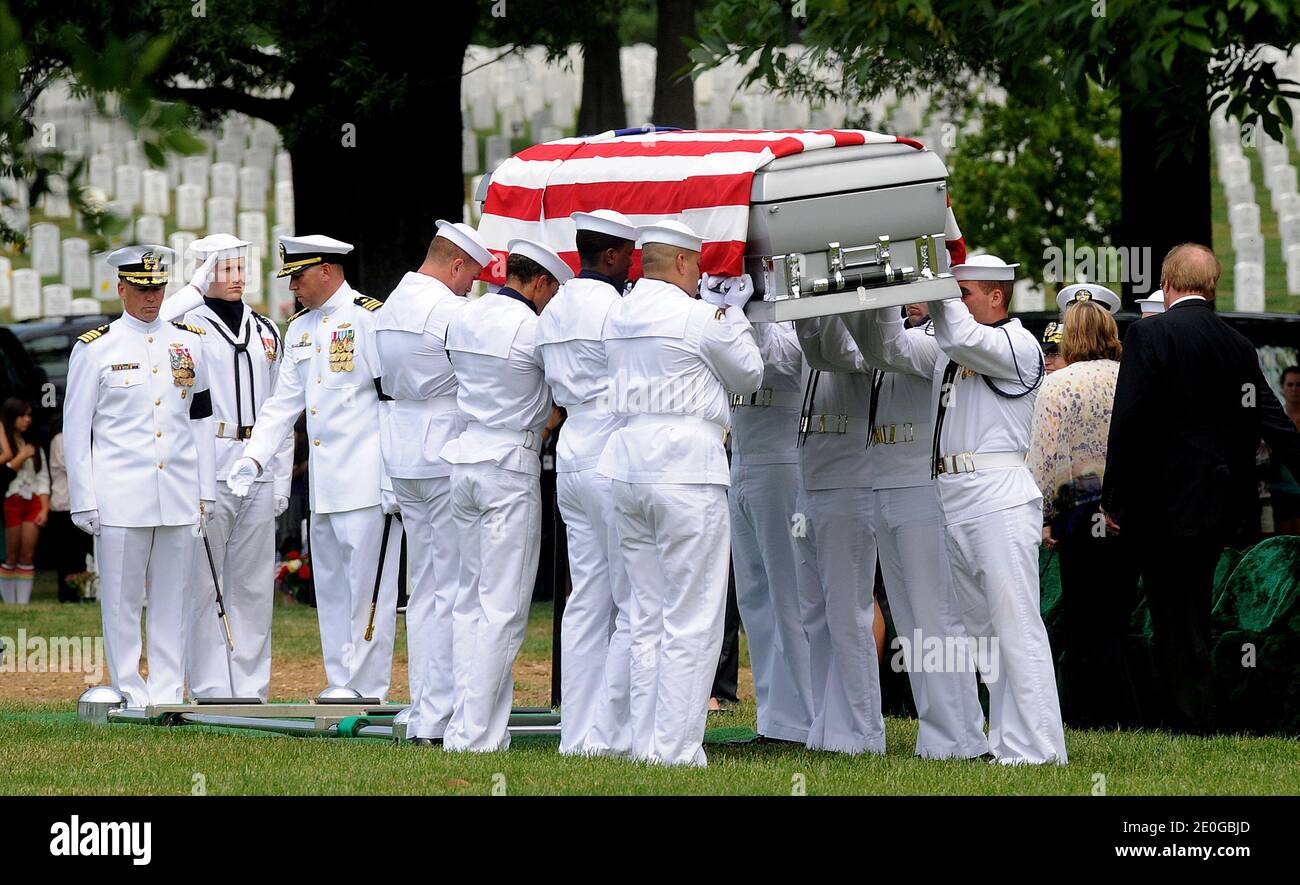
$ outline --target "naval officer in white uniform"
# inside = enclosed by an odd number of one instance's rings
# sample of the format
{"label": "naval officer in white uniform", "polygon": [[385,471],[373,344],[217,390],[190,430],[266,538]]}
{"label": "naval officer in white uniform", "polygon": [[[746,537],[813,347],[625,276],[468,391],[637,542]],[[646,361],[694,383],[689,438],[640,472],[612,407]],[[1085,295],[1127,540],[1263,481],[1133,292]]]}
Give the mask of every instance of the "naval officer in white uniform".
{"label": "naval officer in white uniform", "polygon": [[[81,335],[71,354],[64,414],[64,437],[73,523],[97,537],[105,652],[112,685],[125,695],[130,706],[180,703],[183,698],[184,599],[189,591],[198,523],[215,498],[212,408],[200,330],[186,324],[165,322],[158,317],[167,278],[167,251],[164,247],[147,245],[116,250],[107,261],[118,270],[118,292],[124,311],[119,319]],[[140,676],[140,623],[146,585],[148,589],[147,623],[149,676],[147,682]]]}
{"label": "naval officer in white uniform", "polygon": [[235,461],[242,457],[259,410],[274,389],[283,348],[278,331],[272,322],[243,303],[249,243],[229,234],[214,234],[192,242],[190,249],[210,266],[210,278],[198,279],[163,302],[161,316],[169,320],[185,307],[184,321],[204,331],[202,348],[211,386],[217,455],[215,468],[216,504],[205,525],[235,647],[230,650],[218,612],[212,572],[202,541],[195,545],[194,592],[187,597],[186,627],[187,633],[186,670],[191,698],[268,698],[271,661],[271,632],[275,569],[274,518],[287,507],[293,459],[293,438],[287,438],[267,471],[258,478],[247,498],[233,496],[223,481]]}
{"label": "naval officer in white uniform", "polygon": [[888,325],[881,328],[888,360],[932,376],[931,458],[953,584],[965,631],[976,642],[976,659],[989,691],[989,751],[1002,764],[1067,762],[1067,756],[1051,651],[1040,611],[1038,554],[1041,531],[1041,495],[1026,464],[1036,392],[1045,376],[1044,357],[1035,336],[1007,314],[1017,266],[985,254],[951,268],[962,290],[961,299],[929,303],[937,350],[914,335],[891,335]]}
{"label": "naval officer in white uniform", "polygon": [[889,657],[906,665],[919,722],[915,753],[922,758],[977,758],[989,752],[974,669],[952,584],[930,460],[930,398],[933,370],[916,371],[908,362],[897,366],[887,361],[880,337],[881,326],[889,328],[889,336],[908,335],[916,350],[937,349],[933,328],[922,304],[908,306],[916,324],[904,329],[898,307],[879,310],[879,323],[864,311],[826,320],[820,349],[825,353],[836,353],[843,362],[859,354],[878,371],[873,384],[870,405],[871,442],[868,451],[873,488],[874,524],[880,567],[901,648]]}
{"label": "naval officer in white uniform", "polygon": [[[799,551],[793,534],[801,483],[797,446],[802,390],[806,369],[798,338],[792,323],[755,323],[753,332],[764,361],[763,385],[753,395],[732,395],[730,485],[729,499],[732,529],[732,555],[738,607],[748,640],[757,706],[757,740],[807,743],[813,716],[810,652],[799,589]],[[729,286],[753,284],[749,278],[712,278],[706,274],[701,289],[701,299],[721,307]]]}
{"label": "naval officer in white uniform", "polygon": [[624,756],[631,753],[631,732],[628,717],[630,614],[628,581],[619,558],[610,480],[596,473],[596,465],[606,440],[624,421],[611,412],[607,394],[608,374],[602,332],[608,312],[619,301],[632,259],[637,230],[625,216],[608,209],[573,214],[581,272],[564,284],[537,321],[537,346],[556,404],[567,411],[556,448],[557,500],[566,528],[572,591],[564,607],[561,629],[561,754],[587,753]]}
{"label": "naval officer in white uniform", "polygon": [[401,529],[393,522],[376,611],[373,641],[364,640],[386,520],[398,510],[383,469],[379,439],[386,411],[381,409],[374,379],[377,373],[370,332],[380,301],[358,294],[346,281],[341,261],[353,246],[326,236],[281,237],[282,276],[290,276],[290,289],[306,307],[290,319],[275,392],[262,406],[244,456],[232,466],[227,482],[235,496],[246,496],[288,438],[299,415],[306,409],[309,447],[310,550],[326,675],[331,688],[350,688],[364,697],[383,701],[390,687]]}
{"label": "naval officer in white uniform", "polygon": [[763,360],[742,307],[753,289],[734,286],[721,308],[697,299],[702,239],[681,222],[668,220],[639,230],[644,276],[609,313],[603,337],[608,360],[612,409],[628,421],[608,439],[597,472],[612,479],[620,554],[631,583],[631,721],[634,758],[666,765],[707,765],[703,745],[708,700],[720,653],[727,588],[730,519],[727,500],[729,472],[723,441],[730,415],[728,391],[747,396],[758,388],[763,374]]}
{"label": "naval officer in white uniform", "polygon": [[438,220],[436,233],[418,270],[406,273],[375,316],[374,333],[382,395],[391,398],[389,419],[381,439],[381,452],[401,511],[408,540],[407,553],[409,596],[405,616],[407,633],[410,712],[405,731],[410,739],[422,745],[441,742],[452,712],[452,611],[459,583],[458,533],[451,514],[450,465],[439,456],[443,446],[465,429],[458,410],[456,377],[445,347],[448,324],[468,303],[466,296],[482,270],[494,260],[475,230],[467,225]]}
{"label": "naval officer in white uniform", "polygon": [[461,577],[453,616],[454,711],[444,735],[444,750],[482,752],[508,748],[510,741],[508,726],[513,694],[512,665],[522,644],[539,558],[541,515],[539,454],[542,434],[553,407],[535,342],[538,316],[561,285],[572,277],[572,270],[549,247],[526,240],[511,240],[504,287],[467,304],[452,320],[446,332],[447,350],[458,379],[458,405],[466,429],[442,448],[442,458],[451,463],[452,514],[458,529]]}

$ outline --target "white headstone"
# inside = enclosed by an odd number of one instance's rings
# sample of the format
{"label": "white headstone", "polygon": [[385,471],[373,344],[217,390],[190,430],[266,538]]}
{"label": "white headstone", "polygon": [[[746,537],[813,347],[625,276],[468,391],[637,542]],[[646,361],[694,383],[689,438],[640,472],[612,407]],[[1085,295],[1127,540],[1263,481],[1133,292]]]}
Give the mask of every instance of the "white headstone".
{"label": "white headstone", "polygon": [[254,166],[245,166],[239,170],[238,179],[239,208],[248,211],[264,212],[266,208],[266,200],[267,180],[265,170]]}
{"label": "white headstone", "polygon": [[1287,293],[1293,296],[1300,295],[1300,243],[1286,247],[1284,251],[1286,267]]}
{"label": "white headstone", "polygon": [[274,166],[274,174],[276,182],[292,182],[292,166],[291,157],[288,152],[282,151],[275,155]]}
{"label": "white headstone", "polygon": [[207,198],[210,162],[207,156],[199,155],[184,158],[181,163],[181,184],[196,186],[203,198]]}
{"label": "white headstone", "polygon": [[291,181],[279,181],[275,186],[274,209],[277,224],[287,224],[292,225],[295,207],[293,186]]}
{"label": "white headstone", "polygon": [[248,212],[240,212],[238,216],[238,227],[237,236],[241,239],[252,243],[254,247],[266,249],[268,240],[268,225],[265,213],[258,211],[250,211]]}
{"label": "white headstone", "polygon": [[115,170],[114,200],[134,210],[141,203],[141,186],[140,169],[134,166],[120,165]]}
{"label": "white headstone", "polygon": [[49,223],[38,223],[31,226],[31,267],[42,277],[57,277],[60,272],[60,230],[57,225]]}
{"label": "white headstone", "polygon": [[1238,261],[1234,267],[1234,310],[1241,312],[1262,312],[1265,304],[1264,289],[1264,273],[1263,264],[1249,261]]}
{"label": "white headstone", "polygon": [[1234,234],[1232,241],[1233,249],[1236,254],[1236,260],[1238,264],[1254,264],[1262,267],[1264,262],[1264,239],[1259,233],[1250,233],[1248,234]]}
{"label": "white headstone", "polygon": [[141,243],[162,245],[165,237],[165,226],[162,218],[154,215],[141,215],[136,222],[136,232],[137,238]]}
{"label": "white headstone", "polygon": [[1250,163],[1244,156],[1230,158],[1224,161],[1222,170],[1225,185],[1231,185],[1250,181]]}
{"label": "white headstone", "polygon": [[50,317],[62,317],[70,315],[72,302],[72,288],[65,284],[49,284],[44,286],[42,290],[43,310],[43,315]]}
{"label": "white headstone", "polygon": [[225,162],[217,162],[211,168],[211,187],[210,192],[213,197],[235,199],[238,191],[237,170],[233,164]]}
{"label": "white headstone", "polygon": [[151,169],[143,172],[141,176],[142,196],[142,211],[147,214],[160,216],[167,215],[170,211],[167,176],[164,171]]}
{"label": "white headstone", "polygon": [[116,288],[117,278],[116,270],[107,264],[107,252],[92,253],[91,259],[92,279],[92,296],[100,301],[111,301],[117,298]]}
{"label": "white headstone", "polygon": [[90,186],[102,191],[106,198],[112,198],[114,191],[114,165],[113,158],[107,154],[101,153],[93,156],[90,161],[89,172],[89,182]]}
{"label": "white headstone", "polygon": [[259,304],[263,298],[263,262],[262,258],[263,250],[255,246],[249,249],[249,253],[245,260],[245,288],[244,292],[246,299]]}
{"label": "white headstone", "polygon": [[0,256],[0,309],[11,309],[13,295],[12,290],[12,262],[8,257]]}
{"label": "white headstone", "polygon": [[88,297],[78,297],[73,299],[71,304],[70,315],[76,316],[83,315],[93,315],[101,312],[101,305],[96,299]]}
{"label": "white headstone", "polygon": [[473,130],[467,126],[462,131],[462,174],[473,174],[480,171],[477,138]]}
{"label": "white headstone", "polygon": [[1300,213],[1300,194],[1292,193],[1278,194],[1274,203],[1278,217],[1284,217],[1288,215]]}
{"label": "white headstone", "polygon": [[205,230],[209,233],[231,233],[235,228],[235,206],[234,199],[229,197],[214,197],[207,199],[207,224]]}
{"label": "white headstone", "polygon": [[1275,186],[1271,192],[1271,204],[1276,212],[1280,198],[1283,194],[1296,193],[1297,177],[1297,169],[1291,165],[1282,167],[1276,167],[1275,180]]}
{"label": "white headstone", "polygon": [[89,244],[87,240],[80,238],[70,238],[62,242],[63,282],[74,289],[84,290],[91,288],[91,278]]}
{"label": "white headstone", "polygon": [[1300,244],[1300,214],[1292,214],[1282,218],[1279,222],[1279,234],[1284,252],[1289,246]]}
{"label": "white headstone", "polygon": [[177,226],[183,229],[201,230],[205,227],[204,220],[204,200],[203,191],[198,185],[190,184],[182,184],[177,188],[176,199],[176,212],[175,219]]}
{"label": "white headstone", "polygon": [[505,135],[497,134],[488,136],[485,142],[485,169],[489,171],[494,170],[502,162],[510,157],[510,138]]}
{"label": "white headstone", "polygon": [[1014,286],[1011,307],[1016,312],[1027,312],[1040,311],[1044,310],[1045,296],[1043,289],[1035,285],[1033,281],[1027,278],[1019,280]]}
{"label": "white headstone", "polygon": [[1257,233],[1260,229],[1260,207],[1254,203],[1243,203],[1229,206],[1229,220],[1234,232]]}
{"label": "white headstone", "polygon": [[11,314],[15,321],[41,317],[41,281],[36,271],[30,268],[14,270],[12,278],[13,300]]}
{"label": "white headstone", "polygon": [[177,231],[170,236],[167,244],[174,254],[173,264],[166,290],[166,294],[170,295],[187,284],[189,279],[197,265],[197,257],[189,254],[189,247],[197,237],[194,233],[187,231]]}

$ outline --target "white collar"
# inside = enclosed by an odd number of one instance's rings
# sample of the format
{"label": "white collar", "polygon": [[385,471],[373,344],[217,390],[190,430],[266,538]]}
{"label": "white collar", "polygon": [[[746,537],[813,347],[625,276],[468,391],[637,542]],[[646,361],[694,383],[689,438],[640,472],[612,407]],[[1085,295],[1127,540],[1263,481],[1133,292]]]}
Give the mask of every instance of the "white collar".
{"label": "white collar", "polygon": [[1198,294],[1189,294],[1180,297],[1171,303],[1170,303],[1165,306],[1165,311],[1184,301],[1191,299],[1199,299],[1203,301],[1209,301],[1205,296]]}
{"label": "white collar", "polygon": [[160,328],[163,322],[160,318],[156,318],[152,323],[147,323],[135,317],[124,311],[119,318],[127,327],[137,331],[146,332],[153,332]]}
{"label": "white collar", "polygon": [[355,296],[354,292],[347,281],[348,280],[344,280],[339,287],[322,306],[320,309],[326,316],[331,315],[343,305],[351,302]]}

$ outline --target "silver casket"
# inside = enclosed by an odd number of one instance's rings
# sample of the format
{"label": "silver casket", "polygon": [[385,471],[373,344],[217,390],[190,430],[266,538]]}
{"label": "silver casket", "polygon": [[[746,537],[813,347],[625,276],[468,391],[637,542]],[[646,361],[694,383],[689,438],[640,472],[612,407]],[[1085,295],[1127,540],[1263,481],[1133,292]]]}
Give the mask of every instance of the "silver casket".
{"label": "silver casket", "polygon": [[[745,307],[753,321],[784,321],[959,297],[959,287],[950,273],[944,234],[948,217],[945,164],[935,153],[898,142],[826,148],[777,158],[755,173],[751,190],[745,270],[754,280],[758,295]],[[482,207],[490,182],[490,173],[482,176],[475,196]]]}

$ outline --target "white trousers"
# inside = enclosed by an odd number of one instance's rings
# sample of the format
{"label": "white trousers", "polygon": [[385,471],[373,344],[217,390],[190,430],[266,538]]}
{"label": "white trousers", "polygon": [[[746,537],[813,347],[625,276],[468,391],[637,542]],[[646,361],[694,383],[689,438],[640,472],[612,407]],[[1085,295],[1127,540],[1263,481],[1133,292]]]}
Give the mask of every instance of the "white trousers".
{"label": "white trousers", "polygon": [[442,738],[451,716],[453,704],[452,653],[452,613],[459,584],[459,560],[457,532],[451,509],[451,477],[391,480],[400,506],[407,538],[407,568],[409,595],[405,615],[407,634],[410,711],[406,732],[411,737]]}
{"label": "white trousers", "polygon": [[702,746],[706,723],[708,701],[720,654],[726,602],[730,524],[726,487],[720,485],[629,483],[613,481],[614,502],[620,554],[631,585],[630,626],[630,710],[634,758],[661,764],[705,766],[708,761]]}
{"label": "white trousers", "polygon": [[378,505],[349,511],[311,514],[310,551],[326,676],[330,687],[351,687],[363,697],[385,700],[390,685],[395,631],[397,591],[402,525],[394,516],[384,566],[384,573],[377,605],[373,641],[364,640],[373,593],[385,518]]}
{"label": "white trousers", "polygon": [[273,483],[254,483],[247,497],[240,498],[219,482],[215,510],[207,516],[208,542],[221,584],[224,605],[235,648],[231,652],[218,613],[211,569],[201,537],[194,544],[193,589],[186,598],[186,668],[191,698],[213,697],[268,698],[271,663],[271,632],[275,568]]}
{"label": "white trousers", "polygon": [[872,491],[869,487],[801,491],[799,511],[806,519],[805,532],[795,534],[803,555],[805,582],[812,586],[801,594],[805,601],[804,622],[809,641],[814,714],[806,747],[853,754],[885,752],[885,738],[880,689],[878,660],[872,627],[874,616],[873,590],[876,560]]}
{"label": "white trousers", "polygon": [[800,480],[798,463],[732,466],[729,498],[732,528],[731,543],[738,607],[747,637],[757,703],[757,733],[775,738],[806,743],[813,716],[810,652],[802,617],[796,563],[798,555],[793,534]]}
{"label": "white trousers", "polygon": [[1040,610],[1038,553],[1041,536],[1041,502],[1037,500],[947,525],[946,541],[954,587],[967,634],[985,644],[985,653],[976,653],[989,694],[989,749],[1003,764],[1068,762],[1051,650]]}
{"label": "white trousers", "polygon": [[[903,645],[898,652],[890,652],[890,660],[909,663],[908,674],[919,722],[915,753],[922,758],[973,758],[988,752],[983,712],[979,702],[973,655],[968,653],[966,632],[960,616],[950,574],[940,511],[933,484],[907,488],[876,489],[874,493],[875,513],[874,521],[880,566],[896,631]],[[938,657],[931,649],[940,648]]]}
{"label": "white trousers", "polygon": [[562,705],[560,753],[629,756],[632,748],[629,690],[630,674],[630,586],[619,553],[611,481],[591,469],[557,473],[557,501],[565,522],[572,591],[565,605],[561,626],[561,689]]}
{"label": "white trousers", "polygon": [[444,736],[444,750],[484,752],[507,749],[511,741],[508,729],[513,697],[513,664],[523,641],[539,561],[541,508],[539,478],[487,463],[455,464],[451,479],[452,513],[457,527],[460,553],[459,585],[453,612],[454,709]]}
{"label": "white trousers", "polygon": [[[190,581],[197,526],[123,527],[103,525],[99,533],[97,559],[100,575],[100,597],[105,649],[112,686],[127,696],[130,707],[181,703],[184,685],[184,599],[191,590]],[[140,630],[142,608],[146,608],[148,685],[139,672],[142,643]],[[144,604],[147,586],[148,606]]]}

